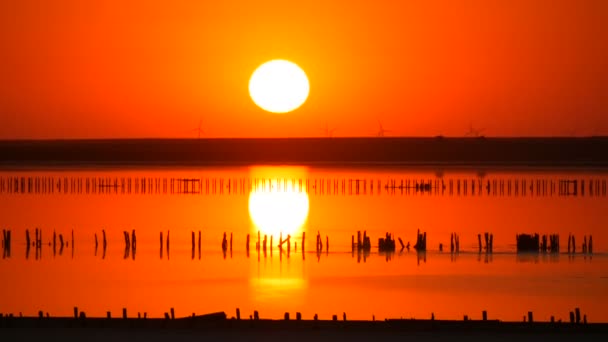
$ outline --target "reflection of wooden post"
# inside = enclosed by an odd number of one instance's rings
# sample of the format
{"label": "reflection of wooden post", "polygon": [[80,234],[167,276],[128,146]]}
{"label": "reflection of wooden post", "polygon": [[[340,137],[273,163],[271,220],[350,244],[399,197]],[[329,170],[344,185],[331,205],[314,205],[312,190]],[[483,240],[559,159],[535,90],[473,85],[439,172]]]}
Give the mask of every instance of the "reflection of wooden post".
{"label": "reflection of wooden post", "polygon": [[[199,229],[198,234],[198,248],[199,254],[201,253],[202,239],[201,235],[201,231]],[[200,254],[199,257],[200,259]]]}
{"label": "reflection of wooden post", "polygon": [[478,234],[478,250],[480,254],[482,250],[481,234]]}
{"label": "reflection of wooden post", "polygon": [[301,244],[302,252],[304,252],[305,248],[305,232],[303,232],[302,235],[302,240]]}

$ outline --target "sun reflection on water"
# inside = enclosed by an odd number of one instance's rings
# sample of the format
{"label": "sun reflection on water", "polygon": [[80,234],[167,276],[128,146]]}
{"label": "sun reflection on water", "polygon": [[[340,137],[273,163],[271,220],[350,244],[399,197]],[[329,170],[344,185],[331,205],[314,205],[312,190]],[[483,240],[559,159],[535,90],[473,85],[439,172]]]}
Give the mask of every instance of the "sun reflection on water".
{"label": "sun reflection on water", "polygon": [[297,167],[252,167],[250,172],[254,182],[249,197],[248,205],[250,218],[256,231],[260,231],[261,234],[277,237],[281,234],[294,236],[302,231],[307,221],[309,212],[309,198],[305,188],[302,184],[307,168]]}

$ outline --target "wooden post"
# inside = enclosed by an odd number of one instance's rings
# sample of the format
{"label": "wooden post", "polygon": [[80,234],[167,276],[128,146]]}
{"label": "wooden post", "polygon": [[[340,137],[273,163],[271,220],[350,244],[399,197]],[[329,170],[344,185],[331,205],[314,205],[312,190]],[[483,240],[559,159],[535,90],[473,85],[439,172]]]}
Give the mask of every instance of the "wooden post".
{"label": "wooden post", "polygon": [[486,252],[489,252],[489,236],[488,232],[486,232],[484,233],[485,243],[485,248]]}
{"label": "wooden post", "polygon": [[232,251],[233,241],[233,234],[231,231],[230,236],[230,251]]}
{"label": "wooden post", "polygon": [[327,235],[326,236],[326,251],[328,254],[329,250],[329,239]]}
{"label": "wooden post", "polygon": [[450,242],[450,250],[452,254],[454,251],[454,246],[455,248],[454,241],[454,233],[451,233]]}
{"label": "wooden post", "polygon": [[123,307],[122,312],[123,319],[127,319],[127,310],[128,309],[124,308]]}
{"label": "wooden post", "polygon": [[255,310],[254,313],[254,320],[259,320],[259,314],[257,310]]}
{"label": "wooden post", "polygon": [[74,307],[73,310],[75,320],[76,319],[78,318],[78,307]]}
{"label": "wooden post", "polygon": [[301,314],[300,312],[296,312],[296,319],[297,321],[301,321]]}
{"label": "wooden post", "polygon": [[240,314],[240,310],[238,307],[236,310],[236,319],[239,320],[241,319]]}
{"label": "wooden post", "polygon": [[168,229],[167,233],[166,242],[166,246],[167,254],[169,253],[170,241],[170,232]]}
{"label": "wooden post", "polygon": [[175,315],[174,308],[171,308],[170,311],[171,315],[171,319],[173,320],[175,319]]}
{"label": "wooden post", "polygon": [[484,310],[482,312],[482,319],[483,321],[487,321],[487,312],[488,311]]}
{"label": "wooden post", "polygon": [[289,312],[285,312],[284,315],[284,320],[289,321],[290,319]]}
{"label": "wooden post", "polygon": [[580,308],[576,307],[578,308],[575,308],[575,314],[576,320],[576,324],[579,324],[581,320]]}
{"label": "wooden post", "polygon": [[533,323],[533,313],[534,312],[530,311],[528,313],[528,321],[529,323]]}
{"label": "wooden post", "polygon": [[194,257],[195,247],[195,232],[193,231],[191,231],[191,246],[192,254]]}
{"label": "wooden post", "polygon": [[202,242],[202,237],[200,229],[198,232],[198,243],[199,259],[200,257]]}
{"label": "wooden post", "polygon": [[111,312],[109,311],[107,311],[107,316],[106,314],[107,319],[111,319]]}
{"label": "wooden post", "polygon": [[135,252],[137,245],[136,232],[134,228],[132,231],[131,240],[131,244],[133,252]]}
{"label": "wooden post", "polygon": [[575,315],[573,311],[570,311],[569,314],[570,319],[570,323],[574,324],[575,322]]}
{"label": "wooden post", "polygon": [[103,244],[103,248],[105,251],[107,244],[106,235],[105,230],[102,230]]}

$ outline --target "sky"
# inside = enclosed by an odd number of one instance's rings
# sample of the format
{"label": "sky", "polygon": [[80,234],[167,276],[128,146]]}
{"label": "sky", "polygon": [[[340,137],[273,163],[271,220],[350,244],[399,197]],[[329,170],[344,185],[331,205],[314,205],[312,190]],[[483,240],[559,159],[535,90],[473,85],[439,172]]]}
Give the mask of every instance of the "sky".
{"label": "sky", "polygon": [[[389,136],[464,136],[472,126],[487,136],[555,136],[608,135],[608,0],[531,0],[321,1],[239,1],[133,0],[129,1],[75,0],[8,0],[0,2],[0,139],[145,138],[196,138],[199,121],[206,137],[287,137],[324,136],[324,127],[335,128],[334,136],[375,136],[380,121]],[[310,94],[306,103],[289,114],[273,115],[257,107],[248,95],[248,80],[257,66],[276,58],[291,60],[302,68],[310,79]]]}

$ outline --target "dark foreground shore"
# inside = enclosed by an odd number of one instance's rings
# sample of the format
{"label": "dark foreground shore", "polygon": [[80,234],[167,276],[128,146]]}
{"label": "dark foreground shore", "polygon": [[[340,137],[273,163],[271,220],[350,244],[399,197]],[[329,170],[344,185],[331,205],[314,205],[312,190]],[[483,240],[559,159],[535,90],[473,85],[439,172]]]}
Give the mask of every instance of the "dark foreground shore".
{"label": "dark foreground shore", "polygon": [[344,165],[360,164],[369,165],[401,164],[406,165],[448,165],[548,167],[608,167],[608,137],[572,138],[435,138],[308,138],[262,139],[140,139],[106,140],[42,140],[0,141],[0,166],[67,166],[124,165],[128,166],[183,165],[202,165],[300,164],[307,165],[327,164]]}
{"label": "dark foreground shore", "polygon": [[149,341],[188,341],[205,339],[224,340],[305,341],[325,341],[346,340],[353,341],[390,340],[412,338],[428,341],[444,341],[465,338],[469,341],[503,340],[536,341],[540,338],[572,338],[577,341],[586,340],[604,340],[608,335],[608,324],[539,323],[486,321],[398,320],[374,321],[248,320],[225,319],[218,315],[174,319],[113,319],[91,318],[84,319],[62,318],[8,318],[0,319],[0,337],[1,341],[25,340],[108,341],[116,342],[137,339]]}

